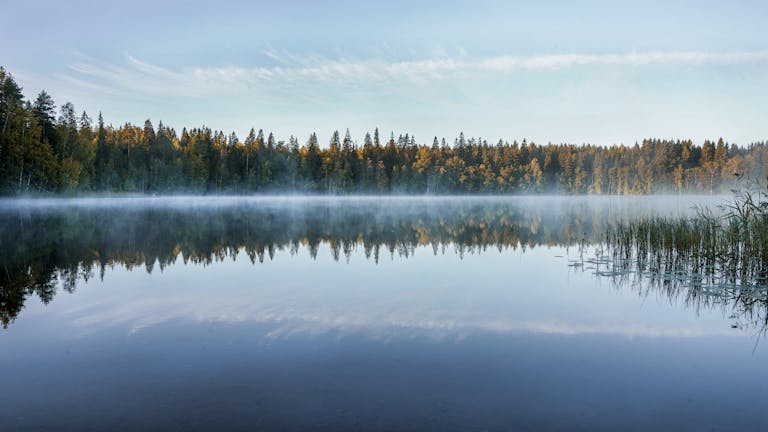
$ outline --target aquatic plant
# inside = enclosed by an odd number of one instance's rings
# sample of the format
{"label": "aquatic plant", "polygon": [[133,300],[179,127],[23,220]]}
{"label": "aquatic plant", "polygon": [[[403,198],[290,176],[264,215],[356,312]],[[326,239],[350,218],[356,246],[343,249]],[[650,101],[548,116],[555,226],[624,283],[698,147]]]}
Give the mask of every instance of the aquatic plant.
{"label": "aquatic plant", "polygon": [[733,327],[756,327],[763,331],[768,327],[768,197],[762,188],[749,187],[734,191],[733,199],[713,208],[698,207],[694,216],[672,218],[655,216],[620,222],[608,230],[604,241],[598,248],[594,256],[577,265],[588,265],[598,276],[609,277],[618,284],[661,290],[670,298],[682,298],[687,305],[696,307],[720,305],[731,309],[731,318],[736,320]]}

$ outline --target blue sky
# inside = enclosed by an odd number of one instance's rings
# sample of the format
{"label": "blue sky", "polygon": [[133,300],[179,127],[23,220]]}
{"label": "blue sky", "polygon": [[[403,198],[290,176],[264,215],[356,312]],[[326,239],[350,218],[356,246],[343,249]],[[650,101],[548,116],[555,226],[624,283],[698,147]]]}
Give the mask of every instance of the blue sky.
{"label": "blue sky", "polygon": [[768,3],[757,1],[649,1],[643,2],[585,1],[514,2],[390,1],[210,2],[153,1],[113,2],[87,1],[55,2],[0,0],[0,63],[15,75],[29,98],[45,88],[59,104],[70,101],[93,115],[102,110],[108,123],[142,123],[147,117],[180,128],[205,125],[244,136],[251,127],[274,131],[280,139],[295,134],[302,142],[316,130],[324,143],[333,130],[349,128],[356,139],[378,126],[384,135],[410,132],[421,142],[430,142],[433,136],[452,138],[460,132],[494,141],[500,139],[603,144],[632,143],[645,137],[696,139],[723,137],[739,144],[768,139],[768,40],[763,30],[768,14]]}

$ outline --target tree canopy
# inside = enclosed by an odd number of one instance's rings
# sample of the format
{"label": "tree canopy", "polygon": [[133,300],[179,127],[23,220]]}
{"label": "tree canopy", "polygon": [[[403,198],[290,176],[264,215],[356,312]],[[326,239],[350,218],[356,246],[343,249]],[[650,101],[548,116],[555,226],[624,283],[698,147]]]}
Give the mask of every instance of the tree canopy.
{"label": "tree canopy", "polygon": [[78,114],[71,102],[61,105],[57,119],[54,99],[44,90],[31,102],[24,100],[21,89],[11,74],[0,66],[0,192],[5,195],[72,192],[201,193],[231,193],[236,194],[278,192],[348,194],[352,193],[481,194],[539,193],[588,194],[647,194],[657,192],[717,192],[729,189],[740,176],[766,177],[768,149],[764,141],[742,147],[717,139],[697,144],[685,139],[645,139],[633,145],[605,146],[504,141],[491,143],[480,137],[467,137],[462,133],[449,145],[445,138],[434,137],[420,144],[412,134],[393,134],[383,143],[378,129],[368,132],[360,145],[349,132],[334,131],[325,147],[313,132],[304,144],[292,135],[287,142],[262,129],[252,128],[245,139],[205,127],[177,130],[160,122],[156,126],[148,119],[140,126],[128,123],[118,126],[106,125],[100,112],[95,126],[86,111]]}

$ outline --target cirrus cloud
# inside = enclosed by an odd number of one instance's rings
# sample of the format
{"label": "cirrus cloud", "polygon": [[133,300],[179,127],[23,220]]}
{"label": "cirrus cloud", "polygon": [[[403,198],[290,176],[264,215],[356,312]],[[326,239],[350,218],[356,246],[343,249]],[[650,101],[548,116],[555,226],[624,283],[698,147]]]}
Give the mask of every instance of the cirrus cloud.
{"label": "cirrus cloud", "polygon": [[334,59],[313,55],[303,56],[268,50],[264,54],[273,64],[254,67],[229,66],[213,67],[192,67],[175,69],[146,62],[128,55],[125,64],[115,64],[86,59],[70,65],[71,74],[65,78],[75,86],[99,89],[112,93],[121,91],[133,95],[197,95],[247,91],[268,94],[311,94],[313,87],[333,87],[351,90],[382,88],[396,88],[403,85],[421,85],[449,79],[460,79],[467,76],[512,73],[519,71],[542,71],[594,66],[637,67],[656,65],[733,65],[768,61],[768,52],[721,52],[717,53],[692,51],[672,52],[633,52],[617,54],[566,54],[519,56],[505,55],[475,59],[464,56],[392,61],[373,59]]}

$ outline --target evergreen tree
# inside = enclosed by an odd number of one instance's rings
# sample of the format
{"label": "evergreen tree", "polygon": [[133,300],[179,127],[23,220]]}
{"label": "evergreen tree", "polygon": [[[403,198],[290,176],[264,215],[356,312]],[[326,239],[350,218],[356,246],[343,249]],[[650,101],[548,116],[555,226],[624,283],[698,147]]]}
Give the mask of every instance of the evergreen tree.
{"label": "evergreen tree", "polygon": [[180,135],[160,121],[156,130],[148,118],[141,127],[126,123],[119,127],[107,126],[100,112],[95,127],[85,111],[78,117],[71,102],[62,104],[56,121],[54,100],[43,90],[32,103],[26,101],[12,75],[0,66],[0,194],[65,191],[166,192],[181,190],[214,193],[243,193],[284,189],[313,193],[342,193],[365,192],[388,193],[527,193],[614,194],[703,191],[713,193],[730,189],[742,176],[764,179],[768,171],[768,147],[764,141],[740,148],[721,139],[696,144],[690,140],[647,139],[630,146],[601,146],[548,143],[544,146],[525,140],[509,143],[501,139],[493,146],[481,137],[467,137],[462,131],[450,147],[444,138],[421,144],[412,134],[390,134],[389,140],[382,144],[378,128],[365,134],[360,148],[347,128],[343,137],[335,130],[326,148],[321,148],[314,132],[303,147],[294,136],[283,142],[270,132],[252,129],[242,143],[237,136],[205,128],[183,129]]}

